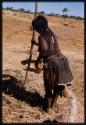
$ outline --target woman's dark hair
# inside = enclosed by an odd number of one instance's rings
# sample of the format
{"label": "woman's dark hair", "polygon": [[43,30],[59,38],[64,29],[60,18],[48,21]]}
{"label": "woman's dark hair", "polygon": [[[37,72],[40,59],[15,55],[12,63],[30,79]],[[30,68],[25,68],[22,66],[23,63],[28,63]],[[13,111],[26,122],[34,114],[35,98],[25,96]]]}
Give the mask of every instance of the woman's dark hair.
{"label": "woman's dark hair", "polygon": [[32,23],[33,28],[39,32],[42,32],[40,31],[44,30],[48,28],[48,21],[47,20],[44,16],[40,15],[36,17],[37,18],[33,20]]}

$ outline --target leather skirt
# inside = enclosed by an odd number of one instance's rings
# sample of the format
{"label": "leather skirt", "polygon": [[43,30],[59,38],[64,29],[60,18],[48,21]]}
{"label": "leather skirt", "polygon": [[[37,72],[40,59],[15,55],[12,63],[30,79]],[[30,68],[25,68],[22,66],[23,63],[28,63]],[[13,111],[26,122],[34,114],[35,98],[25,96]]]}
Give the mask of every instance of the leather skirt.
{"label": "leather skirt", "polygon": [[72,81],[73,80],[73,76],[71,71],[67,57],[63,56],[65,57],[61,59],[55,58],[52,59],[47,61],[44,66],[44,76],[46,76],[49,81],[51,88],[54,88],[55,84],[61,83],[59,84],[63,83],[61,84],[66,84]]}

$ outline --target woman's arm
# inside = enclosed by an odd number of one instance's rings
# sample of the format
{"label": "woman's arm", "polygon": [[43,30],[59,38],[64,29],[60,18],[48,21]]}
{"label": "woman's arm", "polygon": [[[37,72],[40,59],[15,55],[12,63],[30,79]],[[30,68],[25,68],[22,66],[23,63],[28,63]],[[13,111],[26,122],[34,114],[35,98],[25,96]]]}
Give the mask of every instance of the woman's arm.
{"label": "woman's arm", "polygon": [[35,63],[35,67],[38,69],[39,68],[38,65],[40,61],[42,58],[40,54],[39,55],[37,58],[36,62]]}
{"label": "woman's arm", "polygon": [[46,56],[48,48],[47,44],[45,40],[42,36],[39,36],[38,39],[39,43],[38,41],[39,45],[38,44],[39,48],[38,46],[39,55],[36,62],[35,63],[35,67],[38,68],[38,65],[41,59],[42,59]]}

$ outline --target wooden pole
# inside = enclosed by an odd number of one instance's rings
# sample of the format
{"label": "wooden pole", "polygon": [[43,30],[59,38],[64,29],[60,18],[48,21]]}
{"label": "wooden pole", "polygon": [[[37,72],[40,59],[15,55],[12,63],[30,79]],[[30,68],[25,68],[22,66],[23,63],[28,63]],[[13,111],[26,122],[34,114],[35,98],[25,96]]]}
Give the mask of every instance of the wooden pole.
{"label": "wooden pole", "polygon": [[[25,79],[23,85],[24,86],[26,82],[28,74],[28,69],[30,68],[31,58],[32,60],[32,55],[33,43],[31,43],[31,45],[30,52],[28,65],[27,70],[25,75]],[[35,3],[35,9],[34,20],[36,18],[37,12],[37,0]],[[35,37],[35,31],[33,27],[33,32],[32,39],[36,38]]]}

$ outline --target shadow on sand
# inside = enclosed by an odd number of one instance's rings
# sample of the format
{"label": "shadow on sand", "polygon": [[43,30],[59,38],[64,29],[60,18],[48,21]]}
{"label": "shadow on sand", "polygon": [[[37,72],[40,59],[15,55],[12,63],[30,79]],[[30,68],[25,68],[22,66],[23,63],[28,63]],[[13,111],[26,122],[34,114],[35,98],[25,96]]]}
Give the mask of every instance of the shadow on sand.
{"label": "shadow on sand", "polygon": [[[24,101],[27,103],[28,103],[33,107],[38,106],[44,110],[45,111],[47,111],[48,106],[48,102],[46,98],[41,97],[39,93],[35,92],[36,93],[29,92],[31,91],[26,91],[25,88],[20,86],[20,82],[22,81],[18,81],[15,77],[8,74],[4,74],[3,76],[2,85],[2,92],[4,92],[6,94],[12,95],[14,97],[19,100]],[[54,119],[53,121],[49,120],[46,120],[41,123],[57,123],[59,122]]]}
{"label": "shadow on sand", "polygon": [[40,94],[36,92],[33,93],[29,91],[26,91],[24,87],[20,87],[20,85],[18,83],[22,81],[19,81],[14,77],[8,74],[4,74],[6,75],[3,75],[2,86],[2,92],[6,93],[4,94],[14,95],[12,96],[19,100],[24,101],[27,103],[28,103],[32,106],[38,106],[42,108],[42,109],[46,111],[48,107],[48,103],[47,99],[44,98],[40,96]]}
{"label": "shadow on sand", "polygon": [[[23,61],[22,59],[21,64],[24,65],[28,64],[30,60],[28,59],[24,60]],[[35,63],[37,61],[35,60],[31,60],[31,63]]]}
{"label": "shadow on sand", "polygon": [[[27,68],[23,70],[29,70],[27,71],[33,72],[37,74],[39,74],[42,70],[43,69],[38,69],[29,67],[29,69]],[[23,65],[27,65],[28,64],[30,60],[28,59],[24,60],[22,60],[21,63]],[[30,64],[31,63],[35,63],[37,61],[35,60],[31,60]],[[42,62],[42,61],[41,60],[41,62]]]}

